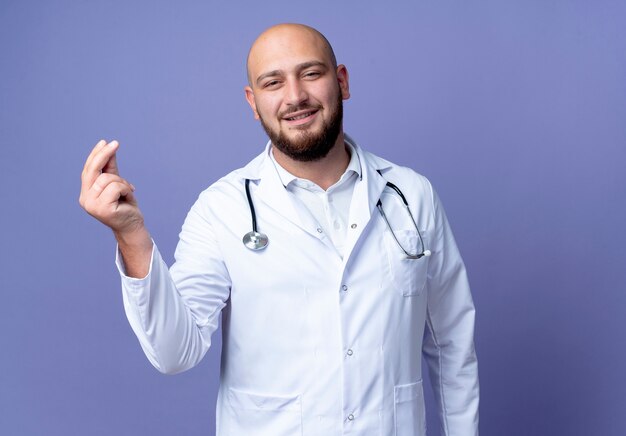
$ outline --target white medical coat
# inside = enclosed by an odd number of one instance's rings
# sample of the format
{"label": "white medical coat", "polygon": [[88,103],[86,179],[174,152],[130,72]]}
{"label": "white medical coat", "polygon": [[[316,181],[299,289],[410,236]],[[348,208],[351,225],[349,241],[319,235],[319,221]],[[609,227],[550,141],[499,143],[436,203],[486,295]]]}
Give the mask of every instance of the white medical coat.
{"label": "white medical coat", "polygon": [[[346,434],[368,436],[425,436],[425,421],[421,360],[422,353],[427,360],[444,436],[474,436],[478,434],[478,386],[477,363],[473,344],[474,308],[463,263],[437,195],[425,177],[366,152],[346,137],[358,154],[363,176],[355,184],[349,215],[349,224],[344,259],[306,208],[283,187],[266,150],[242,169],[232,172],[203,191],[186,218],[175,254],[176,261],[169,271],[155,245],[148,276],[142,279],[127,278],[118,254],[126,315],[148,359],[162,373],[177,373],[197,365],[209,347],[221,313],[223,340],[220,387],[217,402],[217,436],[330,436]],[[379,198],[397,237],[408,252],[420,251],[418,236],[400,197],[385,185],[387,180],[397,185],[405,194],[431,256],[415,260],[406,259],[376,207]],[[251,251],[242,244],[242,236],[251,230],[251,217],[244,189],[244,179],[249,179],[259,230],[269,235],[269,245],[263,251]]]}

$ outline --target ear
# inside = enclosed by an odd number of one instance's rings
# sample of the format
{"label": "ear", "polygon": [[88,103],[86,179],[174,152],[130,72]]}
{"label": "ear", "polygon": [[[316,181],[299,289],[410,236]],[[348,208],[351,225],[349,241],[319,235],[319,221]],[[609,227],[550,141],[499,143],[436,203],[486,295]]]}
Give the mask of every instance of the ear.
{"label": "ear", "polygon": [[336,73],[343,101],[350,98],[349,86],[349,77],[347,69],[343,63],[337,66]]}
{"label": "ear", "polygon": [[245,92],[245,96],[248,103],[253,111],[255,120],[259,120],[259,115],[256,106],[254,93],[251,87],[249,86],[245,86],[244,90]]}

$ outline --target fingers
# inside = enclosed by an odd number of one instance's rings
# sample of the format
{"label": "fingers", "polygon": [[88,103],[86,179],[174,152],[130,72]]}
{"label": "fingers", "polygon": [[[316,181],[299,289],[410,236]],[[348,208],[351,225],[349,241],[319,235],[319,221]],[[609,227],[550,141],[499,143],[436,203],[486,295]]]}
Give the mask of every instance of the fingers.
{"label": "fingers", "polygon": [[88,213],[107,225],[112,228],[116,228],[130,217],[142,216],[137,207],[137,202],[133,193],[134,186],[120,177],[112,174],[103,173],[94,183],[91,190],[81,196],[80,201],[81,205]]}
{"label": "fingers", "polygon": [[98,199],[101,205],[106,207],[119,202],[121,197],[125,197],[126,201],[133,203],[134,201],[133,190],[130,185],[130,184],[118,181],[113,181],[106,186],[100,195]]}
{"label": "fingers", "polygon": [[116,158],[116,154],[114,153],[105,164],[103,168],[102,167],[102,172],[105,173],[119,174]]}
{"label": "fingers", "polygon": [[98,209],[101,202],[99,198],[104,190],[112,183],[117,183],[126,185],[129,188],[124,190],[126,191],[130,190],[131,194],[136,188],[126,180],[117,175],[108,173],[101,173],[96,179],[90,188],[83,187],[79,199],[79,204],[88,211],[86,212],[93,214]]}
{"label": "fingers", "polygon": [[120,183],[126,185],[131,191],[131,193],[135,189],[133,185],[126,180],[117,175],[109,173],[101,173],[97,178],[93,184],[90,190],[90,195],[94,197],[99,197],[108,185],[112,183]]}
{"label": "fingers", "polygon": [[90,189],[98,176],[102,173],[104,168],[108,165],[111,170],[106,172],[117,174],[117,165],[115,160],[111,166],[109,162],[114,156],[119,146],[118,141],[112,141],[108,143],[105,141],[100,141],[94,148],[87,160],[84,167],[82,175],[82,183],[86,189]]}
{"label": "fingers", "polygon": [[107,144],[107,140],[102,139],[96,144],[90,153],[86,161],[85,167],[92,161],[94,156],[101,150],[103,146]]}

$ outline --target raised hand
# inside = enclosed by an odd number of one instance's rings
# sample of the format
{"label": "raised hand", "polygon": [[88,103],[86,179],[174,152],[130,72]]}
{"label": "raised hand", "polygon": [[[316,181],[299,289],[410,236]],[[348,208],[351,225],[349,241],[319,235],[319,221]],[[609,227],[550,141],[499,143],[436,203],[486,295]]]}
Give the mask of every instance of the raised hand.
{"label": "raised hand", "polygon": [[119,175],[116,159],[116,152],[120,144],[116,141],[108,142],[101,140],[96,145],[88,157],[81,176],[81,191],[79,199],[80,205],[91,215],[112,229],[115,233],[125,233],[134,231],[143,225],[143,217],[133,193],[135,187]]}
{"label": "raised hand", "polygon": [[93,149],[86,161],[81,177],[81,191],[79,199],[80,205],[91,215],[112,229],[119,244],[127,270],[127,274],[134,277],[143,277],[148,271],[152,242],[144,224],[144,220],[134,195],[135,187],[119,175],[116,158],[116,153],[120,144],[116,141],[107,142],[101,139]]}

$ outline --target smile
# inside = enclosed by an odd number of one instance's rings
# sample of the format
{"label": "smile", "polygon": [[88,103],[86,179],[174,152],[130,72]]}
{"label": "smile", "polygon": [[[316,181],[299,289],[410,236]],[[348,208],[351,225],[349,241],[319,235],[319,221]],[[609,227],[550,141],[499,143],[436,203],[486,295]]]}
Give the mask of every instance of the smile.
{"label": "smile", "polygon": [[305,124],[314,119],[316,114],[317,114],[318,110],[309,110],[307,111],[299,112],[289,117],[284,117],[283,120],[287,121],[291,125],[301,125]]}
{"label": "smile", "polygon": [[303,119],[311,115],[314,112],[310,112],[310,113],[303,114],[295,117],[289,118],[286,119],[292,121],[295,120]]}

